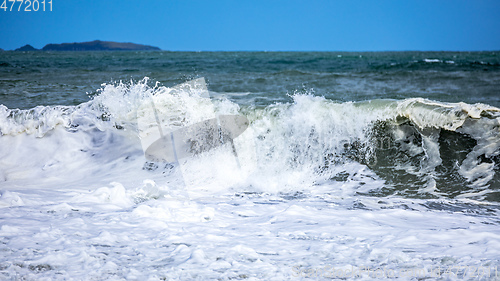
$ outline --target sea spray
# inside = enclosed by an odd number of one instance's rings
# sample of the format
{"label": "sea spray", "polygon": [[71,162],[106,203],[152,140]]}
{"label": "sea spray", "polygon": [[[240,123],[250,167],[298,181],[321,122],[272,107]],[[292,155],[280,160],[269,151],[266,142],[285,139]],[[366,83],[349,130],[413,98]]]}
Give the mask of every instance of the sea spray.
{"label": "sea spray", "polygon": [[[137,116],[150,106],[150,97],[155,96],[155,105],[165,126],[173,128],[188,126],[221,114],[244,114],[249,120],[248,132],[237,142],[237,146],[251,151],[241,164],[249,167],[250,183],[243,179],[235,185],[245,188],[251,187],[263,192],[306,191],[333,181],[352,179],[359,171],[346,169],[354,165],[366,167],[367,177],[375,177],[386,183],[383,189],[369,192],[380,195],[398,194],[404,196],[414,196],[495,198],[499,181],[497,173],[500,137],[499,128],[500,113],[498,108],[480,104],[446,103],[417,98],[402,100],[378,100],[342,103],[307,94],[295,94],[291,103],[276,103],[263,108],[242,108],[225,98],[207,98],[183,89],[174,91],[157,85],[150,86],[147,78],[139,82],[106,84],[91,101],[77,106],[38,107],[28,110],[1,108],[0,125],[3,160],[2,169],[5,182],[52,174],[69,175],[79,174],[79,167],[90,166],[104,173],[98,164],[113,163],[105,173],[117,176],[124,170],[144,167],[146,161],[142,152]],[[188,173],[195,175],[209,175],[214,172],[201,165]],[[31,173],[17,172],[28,159]],[[229,163],[224,169],[227,179],[234,167]],[[223,176],[209,185],[226,185]],[[213,157],[226,154],[226,149],[211,152]],[[201,163],[202,155],[185,161]],[[451,145],[456,153],[446,153]]]}
{"label": "sea spray", "polygon": [[[446,103],[424,99],[374,100],[359,102],[341,102],[306,94],[292,95],[290,102],[278,102],[263,106],[241,106],[214,92],[210,100],[184,92],[173,92],[145,81],[105,84],[93,100],[74,106],[46,106],[28,110],[0,108],[0,252],[0,277],[7,279],[174,279],[248,279],[285,280],[299,276],[350,276],[346,269],[361,269],[355,274],[366,278],[398,276],[432,278],[438,275],[455,278],[456,268],[480,269],[484,278],[495,278],[498,256],[498,109],[480,104]],[[240,166],[229,146],[222,146],[185,158],[182,164],[149,161],[145,156],[140,137],[137,113],[146,108],[152,95],[162,102],[155,103],[167,123],[180,130],[218,114],[243,115],[249,119],[248,129],[235,139]],[[338,270],[318,273],[325,268]]]}

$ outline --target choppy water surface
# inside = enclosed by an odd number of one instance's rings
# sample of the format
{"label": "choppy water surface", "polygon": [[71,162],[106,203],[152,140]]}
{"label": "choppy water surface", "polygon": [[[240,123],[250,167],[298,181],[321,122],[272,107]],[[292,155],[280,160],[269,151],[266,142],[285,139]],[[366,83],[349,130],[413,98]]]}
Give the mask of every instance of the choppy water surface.
{"label": "choppy water surface", "polygon": [[[471,279],[495,280],[500,278],[500,228],[499,224],[500,168],[500,54],[496,52],[457,53],[447,52],[356,53],[293,53],[60,52],[0,52],[0,252],[0,275],[4,279],[50,279],[203,280],[272,280],[319,278],[368,280],[388,278]],[[219,115],[241,115],[249,119],[249,127],[230,144],[171,163],[148,161],[144,155],[140,122],[161,123],[168,132],[182,129]],[[198,77],[205,77],[209,94],[205,97],[187,87],[173,91],[171,87]],[[159,116],[145,115],[152,101]]]}

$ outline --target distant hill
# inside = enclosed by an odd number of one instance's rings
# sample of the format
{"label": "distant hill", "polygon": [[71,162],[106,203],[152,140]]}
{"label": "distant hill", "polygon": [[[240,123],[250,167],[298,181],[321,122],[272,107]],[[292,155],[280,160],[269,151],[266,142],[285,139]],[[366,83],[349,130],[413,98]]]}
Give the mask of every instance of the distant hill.
{"label": "distant hill", "polygon": [[17,49],[14,50],[16,51],[35,51],[39,50],[37,49],[32,46],[28,44],[24,46]]}
{"label": "distant hill", "polygon": [[72,43],[52,44],[48,44],[41,49],[47,51],[128,51],[151,50],[161,50],[160,48],[152,46],[130,43],[120,43],[116,42],[95,40],[90,42]]}

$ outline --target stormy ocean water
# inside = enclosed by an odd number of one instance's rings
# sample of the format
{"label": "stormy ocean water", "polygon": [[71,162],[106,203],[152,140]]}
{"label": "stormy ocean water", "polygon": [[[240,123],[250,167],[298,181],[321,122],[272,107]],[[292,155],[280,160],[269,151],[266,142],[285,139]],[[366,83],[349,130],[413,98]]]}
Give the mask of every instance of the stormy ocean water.
{"label": "stormy ocean water", "polygon": [[[0,52],[0,280],[351,280],[500,280],[500,52],[157,52]],[[165,132],[180,130],[223,115],[244,116],[249,126],[229,143],[173,161],[155,161],[145,157],[144,130],[161,122]]]}

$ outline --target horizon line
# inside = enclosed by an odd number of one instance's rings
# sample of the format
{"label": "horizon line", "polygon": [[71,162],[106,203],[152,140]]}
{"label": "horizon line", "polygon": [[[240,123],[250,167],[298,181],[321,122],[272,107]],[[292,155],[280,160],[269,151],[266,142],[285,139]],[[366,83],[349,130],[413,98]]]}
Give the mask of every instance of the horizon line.
{"label": "horizon line", "polygon": [[[18,51],[14,49],[7,50],[0,47],[0,51],[7,52],[189,52],[193,53],[226,52],[259,52],[263,53],[284,52],[306,52],[317,53],[321,52],[330,53],[336,52],[341,53],[372,53],[395,52],[458,52],[456,53],[465,52],[500,52],[500,49],[466,50],[410,50],[412,49],[406,50],[171,50],[161,49],[159,46],[160,50],[81,50],[49,50],[37,49],[29,51]],[[23,47],[27,45],[21,46]]]}

